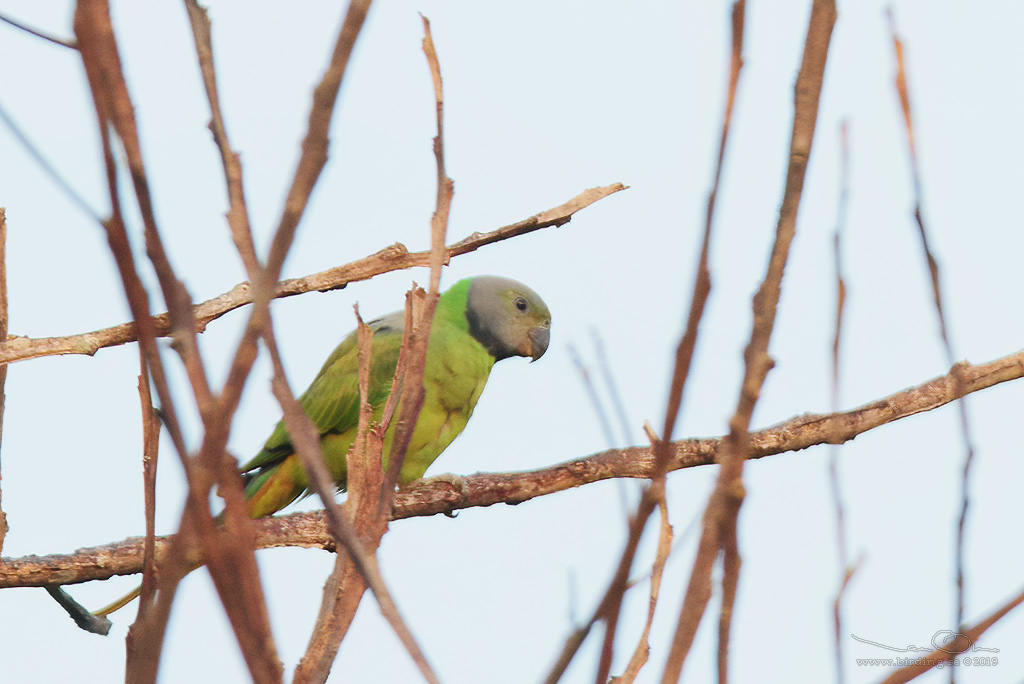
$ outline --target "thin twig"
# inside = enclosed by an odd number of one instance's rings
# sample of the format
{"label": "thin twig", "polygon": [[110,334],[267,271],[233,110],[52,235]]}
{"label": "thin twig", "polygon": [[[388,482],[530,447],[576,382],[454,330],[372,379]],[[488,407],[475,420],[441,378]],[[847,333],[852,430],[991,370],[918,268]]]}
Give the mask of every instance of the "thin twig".
{"label": "thin twig", "polygon": [[[429,267],[431,250],[411,253],[402,245],[397,243],[364,258],[311,275],[279,282],[274,297],[279,298],[290,297],[314,291],[325,292],[344,288],[350,283],[366,280],[385,273],[417,267]],[[0,364],[54,355],[79,354],[92,355],[102,348],[120,345],[139,340],[135,323],[125,323],[95,331],[67,336],[44,338],[12,337],[0,345]],[[458,242],[448,245],[445,261],[475,251],[481,247],[548,227],[559,227],[569,222],[575,213],[607,196],[626,189],[620,182],[612,185],[586,190],[563,204],[512,224],[485,233],[475,232]],[[225,293],[194,306],[194,313],[197,332],[203,332],[209,323],[232,311],[253,303],[253,287],[244,281]],[[170,334],[169,314],[164,313],[149,318],[158,336]],[[103,221],[96,215],[97,222]]]}
{"label": "thin twig", "polygon": [[173,443],[184,461],[187,454],[187,449],[181,432],[156,343],[156,329],[149,308],[148,295],[138,274],[122,217],[117,179],[118,175],[109,135],[112,116],[110,98],[106,90],[107,84],[113,77],[111,71],[119,71],[119,63],[112,35],[107,4],[101,0],[79,2],[75,15],[75,31],[79,39],[83,62],[93,95],[101,135],[111,208],[111,217],[99,221],[106,231],[110,247],[121,275],[126,296],[135,321],[136,337],[142,348],[160,399],[163,419]]}
{"label": "thin twig", "polygon": [[[609,448],[614,448],[619,444],[628,444],[629,440],[621,442],[617,441],[597,390],[591,378],[589,369],[582,359],[575,345],[569,344],[567,348],[571,359],[582,381],[588,397]],[[631,513],[631,507],[629,493],[624,482],[620,481],[617,486],[624,519],[628,523]],[[610,369],[605,368],[606,374],[606,380],[610,381]],[[615,402],[621,412],[621,403],[616,395]],[[611,394],[617,394],[613,385],[609,385]],[[601,363],[606,365],[606,361],[602,356]],[[624,434],[628,434],[628,430],[624,430]]]}
{"label": "thin twig", "polygon": [[[424,31],[422,46],[431,74],[435,97],[437,132],[433,140],[437,177],[436,206],[431,218],[430,285],[421,307],[413,306],[414,322],[412,335],[407,341],[409,346],[408,365],[404,374],[399,418],[388,458],[388,471],[381,494],[381,511],[389,511],[402,466],[425,398],[423,378],[432,323],[438,300],[442,266],[445,262],[445,242],[451,205],[454,192],[454,181],[446,174],[444,150],[443,86],[439,62],[433,42],[428,19],[421,14]],[[413,302],[420,293],[414,287]]]}
{"label": "thin twig", "polygon": [[633,441],[630,423],[622,399],[622,395],[619,389],[606,354],[603,340],[596,326],[591,332],[599,367],[618,420],[622,439],[621,444],[628,444]]}
{"label": "thin twig", "polygon": [[143,465],[145,524],[144,568],[138,613],[140,619],[144,617],[152,602],[157,585],[155,573],[156,567],[155,542],[156,478],[157,473],[160,424],[158,415],[152,404],[148,371],[140,350],[140,372],[138,385],[141,405],[143,438]]}
{"label": "thin twig", "polygon": [[[326,158],[327,130],[346,63],[364,16],[358,3],[353,3],[340,33],[331,63],[320,86],[316,89],[304,148],[282,216],[273,240],[267,268],[260,271],[254,280],[253,295],[254,307],[245,331],[236,351],[219,403],[224,419],[216,426],[208,425],[200,458],[207,461],[208,469],[225,477],[221,487],[228,492],[226,518],[228,527],[236,526],[241,529],[243,538],[250,527],[248,521],[240,519],[244,506],[237,477],[218,467],[216,461],[223,458],[230,418],[234,413],[257,353],[256,341],[260,332],[269,322],[269,302],[274,295],[274,286],[313,187]],[[258,610],[255,632],[262,632],[265,621],[262,593],[257,579],[247,584],[247,589],[255,595]],[[223,601],[237,596],[217,580],[222,577],[222,569],[215,566],[210,569]],[[233,562],[244,566],[248,574],[255,574],[250,552],[235,555]],[[196,521],[207,539],[210,529],[211,521],[202,516]],[[274,653],[268,627],[265,642],[271,646],[265,649],[271,657]],[[234,626],[234,617],[245,612],[244,607],[234,610],[228,608]],[[279,671],[273,675],[280,679]]]}
{"label": "thin twig", "polygon": [[[165,252],[156,223],[130,96],[125,82],[106,0],[82,0],[76,7],[74,27],[97,113],[112,208],[111,218],[104,222],[140,337],[143,354],[160,398],[164,422],[179,454],[190,487],[185,516],[193,524],[181,526],[177,545],[186,545],[190,533],[198,532],[209,567],[253,679],[262,682],[281,681],[281,668],[274,649],[252,549],[244,544],[244,531],[229,538],[215,534],[208,499],[213,477],[222,479],[228,460],[217,441],[226,442],[226,418],[214,400],[198,350],[191,300],[183,284],[177,278]],[[146,247],[166,302],[176,350],[182,358],[206,432],[198,459],[207,467],[195,469],[184,445],[156,342],[155,330],[148,306],[148,295],[140,282],[121,213],[116,166],[110,133],[116,133],[127,160],[145,234]],[[157,608],[139,622],[139,630],[128,651],[127,671],[131,681],[155,682],[170,603],[158,601]],[[174,573],[162,573],[161,594],[171,599],[178,578]],[[237,531],[228,510],[228,528]]]}
{"label": "thin twig", "polygon": [[[8,301],[6,255],[7,229],[5,208],[0,207],[0,340],[6,340],[8,333],[9,326],[8,311]],[[7,375],[7,365],[0,366],[0,454],[2,454],[4,416],[6,400],[5,387]],[[2,488],[0,488],[0,554],[3,549],[5,538],[9,528],[6,515],[2,507]],[[0,484],[2,484],[2,469],[0,469]]]}
{"label": "thin twig", "polygon": [[[834,234],[834,263],[837,292],[835,325],[832,349],[832,369],[830,410],[838,413],[840,404],[840,358],[842,325],[846,298],[846,288],[842,267],[842,233],[845,226],[849,193],[849,151],[847,122],[843,121],[840,131],[841,151],[841,168],[840,193],[837,224]],[[839,445],[832,445],[829,450],[829,477],[836,518],[837,551],[841,576],[834,603],[834,645],[837,684],[844,683],[842,638],[842,624],[841,603],[844,592],[854,572],[854,568],[849,565],[846,536],[845,513],[838,469]]]}
{"label": "thin twig", "polygon": [[244,192],[243,171],[238,153],[231,148],[220,105],[214,62],[210,22],[205,8],[201,7],[196,0],[185,0],[203,81],[211,111],[210,127],[221,156],[229,202],[227,218],[234,242],[250,279],[255,279],[261,268],[255,249]]}
{"label": "thin twig", "polygon": [[4,107],[0,104],[0,119],[7,127],[22,146],[64,195],[85,214],[99,224],[103,221],[99,214],[82,195],[77,192],[68,180],[64,178],[27,136],[20,127],[7,112]]}
{"label": "thin twig", "polygon": [[[293,680],[295,684],[324,681],[328,676],[341,642],[346,636],[367,585],[367,577],[358,571],[360,564],[369,567],[370,562],[364,557],[376,551],[386,524],[373,502],[378,498],[383,481],[381,454],[383,447],[383,433],[371,427],[373,407],[369,399],[369,385],[372,356],[372,333],[363,321],[356,305],[360,406],[356,439],[353,447],[346,455],[346,483],[349,493],[344,506],[345,516],[353,528],[360,530],[359,543],[352,546],[359,550],[356,557],[338,554],[333,571],[326,581],[318,616],[305,652],[295,670]],[[343,525],[333,536],[348,534]],[[396,393],[392,390],[389,402]]]}
{"label": "thin twig", "polygon": [[267,275],[272,282],[277,280],[300,220],[307,206],[309,198],[322,170],[326,164],[329,141],[329,130],[339,90],[353,49],[371,5],[371,0],[353,0],[349,5],[337,38],[328,68],[314,92],[305,136],[302,143],[302,150],[266,262]]}
{"label": "thin twig", "polygon": [[[897,66],[896,85],[906,125],[909,160],[915,195],[915,205],[914,216],[933,291],[933,301],[938,320],[941,339],[947,361],[951,366],[955,357],[944,311],[939,265],[929,245],[928,234],[923,217],[923,192],[916,151],[914,130],[903,56],[903,45],[897,34],[894,17],[890,8],[888,12],[891,36],[894,44]],[[976,452],[971,434],[966,402],[960,401],[957,406],[965,452],[961,482],[961,508],[957,526],[957,539],[955,565],[956,573],[956,625],[962,625],[965,613],[965,574],[964,555],[966,524],[969,505],[969,487],[971,470]],[[955,668],[950,668],[950,683],[955,680]]]}
{"label": "thin twig", "polygon": [[438,56],[432,37],[429,20],[421,14],[424,31],[422,46],[431,74],[435,97],[437,132],[433,142],[437,171],[437,188],[436,207],[431,219],[430,285],[429,292],[433,296],[439,294],[442,266],[446,263],[445,248],[449,215],[454,192],[454,181],[447,175],[445,164],[444,119],[444,106],[443,83]]}
{"label": "thin twig", "polygon": [[616,679],[616,683],[627,684],[632,684],[647,661],[650,652],[649,637],[659,596],[660,586],[665,565],[673,546],[673,534],[672,527],[669,522],[667,505],[663,496],[658,505],[660,516],[659,538],[655,561],[651,572],[649,602],[647,620],[641,637],[628,664],[620,677]]}
{"label": "thin twig", "polygon": [[[382,451],[384,433],[388,430],[386,426],[372,431],[379,438],[371,441],[371,424],[374,406],[371,402],[369,385],[372,360],[372,348],[373,332],[363,321],[357,304],[353,306],[357,324],[360,406],[356,437],[353,447],[346,455],[346,487],[350,492],[347,500],[352,507],[359,508],[362,503],[362,499],[376,491],[378,494],[383,480]],[[389,396],[389,400],[399,394],[393,391]],[[350,519],[355,519],[356,515],[352,515]]]}
{"label": "thin twig", "polygon": [[590,402],[609,448],[614,448],[617,443],[603,405],[590,376],[589,370],[582,360],[575,346],[570,344],[567,348],[571,360],[583,384]]}
{"label": "thin twig", "polygon": [[[381,575],[374,553],[365,548],[358,535],[334,497],[335,488],[323,458],[318,432],[290,389],[272,331],[268,325],[263,334],[271,357],[274,372],[273,391],[283,409],[285,422],[312,489],[321,498],[328,527],[333,537],[345,550],[373,593],[383,614],[428,681],[438,682],[426,659],[400,614]],[[367,382],[369,375],[369,358],[364,365]],[[362,360],[360,366],[361,381],[364,373]]]}
{"label": "thin twig", "polygon": [[76,41],[72,39],[61,39],[32,28],[20,22],[13,20],[4,14],[0,14],[0,21],[1,21],[30,34],[47,41],[70,49],[77,50],[78,46]]}
{"label": "thin twig", "polygon": [[815,127],[827,53],[836,12],[834,0],[815,0],[812,6],[802,62],[795,86],[794,117],[785,190],[779,216],[775,241],[765,277],[754,299],[754,322],[750,340],[745,351],[745,372],[736,408],[723,444],[718,480],[706,509],[699,545],[662,680],[663,684],[678,682],[683,665],[710,597],[711,569],[720,553],[723,561],[722,602],[719,623],[718,678],[723,684],[728,678],[728,646],[733,606],[738,583],[740,559],[736,535],[737,516],[744,496],[742,481],[743,465],[751,453],[750,421],[762,385],[772,364],[767,352],[781,290],[781,283],[790,244],[795,234],[795,224]]}
{"label": "thin twig", "polygon": [[[602,684],[608,680],[612,668],[614,646],[618,620],[631,566],[643,531],[659,500],[664,498],[665,481],[670,455],[670,443],[681,407],[684,390],[696,345],[700,324],[711,286],[708,262],[715,205],[722,172],[736,90],[742,63],[742,52],[745,0],[738,0],[732,6],[732,46],[729,81],[715,174],[708,200],[705,227],[686,328],[678,343],[661,438],[651,445],[657,458],[650,485],[643,491],[635,516],[630,520],[629,535],[613,579],[599,608],[606,622],[605,634],[595,681]],[[561,677],[561,673],[553,670],[548,681],[553,682]]]}
{"label": "thin twig", "polygon": [[[93,214],[106,231],[108,241],[120,274],[128,303],[134,319],[141,350],[149,368],[159,396],[168,433],[183,464],[187,464],[187,452],[156,343],[156,334],[149,308],[148,295],[138,275],[132,251],[122,219],[115,162],[110,140],[110,103],[106,92],[108,51],[105,46],[112,32],[109,23],[108,8],[102,3],[79,3],[75,15],[75,31],[83,47],[80,51],[93,97],[101,139],[111,208],[111,218],[104,220]],[[127,672],[131,680],[141,682],[155,682],[162,642],[162,630],[143,630],[138,639],[130,635],[127,653]],[[168,601],[164,608],[169,611],[169,599],[174,595],[172,589],[164,594]],[[87,204],[80,204],[88,213],[92,213]],[[181,544],[188,540],[181,537]],[[132,657],[141,652],[140,658]]]}
{"label": "thin twig", "polygon": [[[444,168],[443,119],[443,99],[439,66],[430,36],[429,23],[424,17],[424,48],[434,81],[438,128],[434,143],[438,174],[437,206],[431,220],[430,291],[426,296],[416,287],[407,295],[406,318],[402,344],[391,391],[383,411],[383,424],[368,435],[370,338],[360,320],[360,378],[361,410],[359,432],[363,462],[352,463],[360,454],[349,454],[348,461],[353,464],[354,478],[349,483],[352,521],[363,533],[369,548],[363,558],[350,553],[348,561],[340,557],[324,591],[324,601],[306,654],[295,671],[295,683],[325,680],[338,647],[350,624],[365,586],[371,586],[379,605],[427,681],[436,682],[437,678],[400,616],[378,573],[370,572],[377,567],[374,552],[386,530],[396,485],[424,398],[423,374],[432,321],[439,294],[440,274],[445,254],[445,238],[453,188]],[[384,438],[393,413],[399,406],[401,410],[388,457],[388,472],[382,476],[382,453]],[[336,504],[327,508],[327,518],[347,522]],[[353,575],[349,565],[355,565],[363,581]]]}
{"label": "thin twig", "polygon": [[1024,603],[1024,590],[986,618],[974,626],[956,634],[954,639],[943,646],[920,658],[915,658],[915,664],[909,665],[893,672],[881,684],[904,684],[931,669],[939,662],[946,662],[958,655],[969,652],[972,647],[989,628],[1018,606]]}
{"label": "thin twig", "polygon": [[[315,91],[301,153],[264,268],[258,269],[253,280],[253,309],[232,363],[220,400],[222,409],[228,416],[233,415],[257,354],[257,341],[260,335],[272,346],[273,338],[269,304],[275,295],[277,281],[309,199],[327,159],[328,133],[342,80],[354,45],[366,16],[369,5],[367,1],[350,3],[336,41],[329,65]],[[247,254],[248,235],[240,235],[232,226],[244,262],[255,269],[255,257]],[[240,517],[245,509],[238,490],[237,495],[238,511],[232,511],[231,500],[227,501],[227,517],[229,526],[233,517]],[[223,446],[219,443],[209,453],[223,454]],[[226,431],[216,437],[226,442]],[[245,521],[245,530],[252,529],[249,522]],[[231,184],[230,171],[226,171]]]}
{"label": "thin twig", "polygon": [[[391,520],[450,513],[465,508],[518,503],[611,478],[651,479],[656,469],[655,449],[640,446],[606,451],[534,471],[503,473],[480,473],[463,477],[467,494],[439,482],[425,482],[396,493]],[[928,381],[848,411],[832,414],[805,414],[751,434],[751,459],[757,459],[826,444],[841,444],[878,427],[944,406],[958,399],[951,373]],[[135,537],[122,542],[80,550],[72,554],[39,557],[5,558],[0,563],[0,588],[79,583],[142,572],[144,537]],[[324,526],[323,513],[310,511],[252,521],[257,549],[293,546],[334,550],[334,543]],[[959,366],[968,394],[1024,377],[1024,350],[984,364]],[[723,440],[719,438],[697,438],[671,442],[668,471],[716,464]],[[157,558],[163,560],[170,538],[156,538]],[[191,551],[190,563],[202,562],[196,551]]]}

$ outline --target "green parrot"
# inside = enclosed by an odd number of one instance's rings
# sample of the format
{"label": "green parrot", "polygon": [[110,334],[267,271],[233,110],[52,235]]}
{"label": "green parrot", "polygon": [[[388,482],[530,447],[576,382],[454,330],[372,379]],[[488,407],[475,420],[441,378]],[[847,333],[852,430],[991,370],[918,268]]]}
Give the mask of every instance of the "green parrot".
{"label": "green parrot", "polygon": [[[540,358],[548,347],[551,317],[548,307],[534,291],[515,280],[494,276],[480,276],[459,281],[440,296],[432,324],[423,377],[425,397],[398,480],[403,485],[420,478],[433,462],[464,429],[483,390],[494,362],[514,356]],[[346,488],[347,469],[346,457],[356,438],[360,400],[358,384],[359,369],[357,335],[354,330],[337,346],[299,401],[319,432],[324,458],[335,484],[342,490]],[[273,514],[310,492],[307,478],[282,419],[268,439],[260,452],[240,468],[246,480],[245,492],[251,518]],[[374,421],[380,420],[389,394],[403,338],[405,311],[399,311],[370,322],[372,337],[369,395]],[[384,438],[384,468],[394,431],[394,420]]]}
{"label": "green parrot", "polygon": [[[516,281],[498,276],[481,276],[460,280],[440,296],[432,323],[423,377],[425,397],[400,473],[400,485],[419,479],[446,447],[462,432],[471,416],[495,362],[517,355],[538,360],[548,348],[551,317],[548,307],[532,289]],[[347,455],[357,435],[360,396],[357,332],[353,331],[336,347],[299,401],[320,433],[323,456],[336,486],[344,491],[347,479]],[[246,481],[245,493],[252,519],[271,515],[310,492],[308,480],[282,419],[255,457],[239,468]],[[380,420],[391,388],[403,338],[405,311],[399,311],[369,322],[372,335],[369,397],[375,422]],[[107,616],[138,596],[139,588],[93,614]],[[392,422],[385,436],[383,456],[385,468],[396,421]]]}

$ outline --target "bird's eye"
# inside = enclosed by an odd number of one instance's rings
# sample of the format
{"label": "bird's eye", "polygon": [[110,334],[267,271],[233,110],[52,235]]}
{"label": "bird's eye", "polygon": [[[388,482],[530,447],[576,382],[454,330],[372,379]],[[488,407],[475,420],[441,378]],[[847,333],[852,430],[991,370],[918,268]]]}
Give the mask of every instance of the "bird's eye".
{"label": "bird's eye", "polygon": [[525,313],[528,309],[528,302],[522,297],[517,297],[515,300],[515,306],[520,312]]}

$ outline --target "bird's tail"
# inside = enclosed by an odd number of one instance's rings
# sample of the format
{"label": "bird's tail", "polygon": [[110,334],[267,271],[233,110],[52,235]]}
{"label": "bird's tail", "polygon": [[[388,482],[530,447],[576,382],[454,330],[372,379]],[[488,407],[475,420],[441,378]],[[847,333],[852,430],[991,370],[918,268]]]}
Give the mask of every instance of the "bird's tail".
{"label": "bird's tail", "polygon": [[130,592],[106,606],[96,611],[92,614],[100,617],[106,617],[112,613],[124,607],[140,595],[141,591],[141,584]]}

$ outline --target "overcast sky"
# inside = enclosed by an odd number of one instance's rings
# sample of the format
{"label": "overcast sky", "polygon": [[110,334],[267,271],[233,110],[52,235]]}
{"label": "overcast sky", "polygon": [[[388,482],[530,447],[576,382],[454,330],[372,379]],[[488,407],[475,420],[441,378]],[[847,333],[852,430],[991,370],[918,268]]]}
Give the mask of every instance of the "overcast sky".
{"label": "overcast sky", "polygon": [[[631,428],[614,445],[643,444],[642,421],[662,424],[674,346],[683,325],[717,148],[728,71],[729,2],[524,2],[509,4],[400,0],[373,6],[348,71],[332,128],[331,156],[284,268],[285,278],[305,275],[359,258],[398,240],[413,250],[427,248],[435,193],[434,106],[418,11],[430,17],[445,80],[448,173],[457,183],[448,241],[526,218],[594,186],[622,182],[632,187],[579,213],[568,223],[453,259],[442,284],[488,272],[520,279],[544,296],[554,315],[550,350],[536,365],[515,358],[497,366],[469,427],[427,474],[523,471],[609,448],[568,350],[595,364],[594,334],[603,340]],[[849,122],[851,171],[843,257],[849,292],[842,366],[842,407],[869,402],[948,371],[915,225],[903,120],[893,84],[895,61],[883,2],[840,2],[808,174],[771,349],[775,362],[754,416],[755,428],[828,407],[835,292],[831,246],[838,215],[841,120]],[[1024,52],[1019,48],[1024,6],[1012,1],[963,3],[898,0],[890,3],[905,46],[930,239],[940,264],[956,357],[978,363],[1017,351],[1024,336],[1019,195],[1024,179]],[[541,680],[575,624],[589,615],[608,583],[625,538],[624,495],[633,502],[640,483],[604,482],[525,503],[397,522],[382,543],[381,564],[397,602],[443,682],[521,683]],[[137,348],[130,346],[14,364],[9,371],[3,438],[3,505],[10,522],[4,556],[60,553],[143,534]],[[866,433],[838,452],[851,556],[864,555],[845,602],[847,681],[878,682],[888,670],[854,661],[894,655],[852,637],[899,647],[928,645],[939,630],[955,630],[954,549],[964,449],[953,406]],[[782,196],[792,116],[792,92],[811,3],[751,0],[747,11],[745,57],[717,213],[711,265],[714,284],[676,437],[721,435],[734,408],[750,324],[750,298],[762,278]],[[825,447],[749,463],[739,529],[743,563],[730,658],[735,680],[828,681],[834,678],[831,609],[840,574]],[[226,197],[184,5],[113,1],[114,22],[136,111],[160,228],[174,265],[197,302],[220,294],[246,278],[223,219]],[[223,105],[232,142],[241,155],[257,246],[264,255],[298,156],[312,90],[327,62],[343,11],[336,2],[279,3],[214,0],[209,3]],[[7,208],[11,334],[39,337],[84,332],[131,319],[101,228],[53,185],[6,128],[0,128],[0,205]],[[1024,387],[1018,381],[970,397],[969,413],[977,450],[968,533],[966,615],[972,625],[1019,591],[1022,583],[1020,410]],[[94,115],[78,54],[0,24],[0,103],[98,214],[109,211]],[[80,631],[42,589],[0,590],[0,682],[122,681],[129,608],[106,639]],[[368,318],[397,309],[421,269],[275,303],[275,322],[293,389],[302,390],[353,322],[352,303]],[[167,637],[161,682],[244,681],[246,669],[205,570],[183,581]],[[324,551],[287,549],[258,552],[279,654],[289,674],[304,650],[334,557]],[[679,542],[667,567],[643,682],[659,680],[696,544],[690,525],[704,508],[716,471],[701,467],[671,474],[667,502]],[[416,682],[415,668],[368,597],[340,651],[331,681]],[[261,357],[235,421],[229,449],[244,461],[256,452],[280,416]],[[1024,615],[1010,614],[980,644],[1000,650],[996,667],[961,668],[958,682],[1018,681],[1023,675]],[[53,34],[70,37],[73,2],[0,0],[0,12]],[[235,312],[212,324],[199,340],[214,381],[222,384],[246,314]],[[183,503],[183,473],[165,440],[159,477],[158,532],[173,532]],[[685,668],[685,682],[714,677],[718,601],[716,593]],[[613,672],[622,671],[643,626],[649,589],[643,581],[626,600]],[[71,588],[83,604],[100,607],[135,584],[135,577]],[[164,346],[192,446],[202,437],[175,355]],[[565,682],[593,681],[601,633],[584,646]],[[641,577],[654,557],[650,530],[632,573]],[[140,263],[144,260],[139,220],[128,215]],[[153,309],[164,310],[157,288],[150,287]],[[319,507],[314,497],[291,510]]]}

